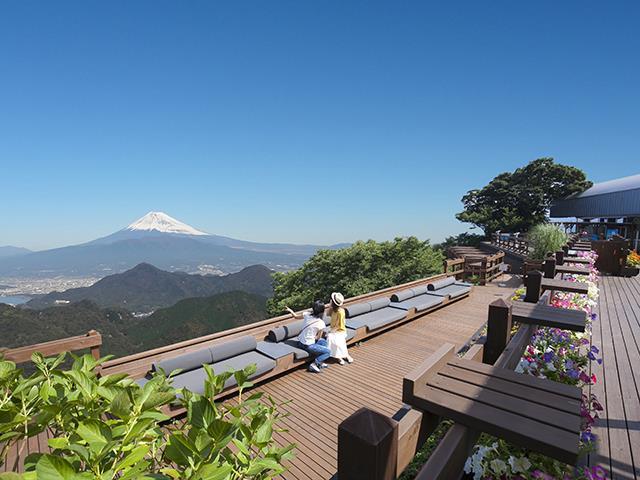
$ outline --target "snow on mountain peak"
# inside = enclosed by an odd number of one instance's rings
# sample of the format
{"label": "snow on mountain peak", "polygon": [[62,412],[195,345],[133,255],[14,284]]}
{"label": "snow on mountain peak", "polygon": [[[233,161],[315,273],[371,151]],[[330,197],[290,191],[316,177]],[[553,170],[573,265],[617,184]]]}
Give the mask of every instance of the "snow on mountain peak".
{"label": "snow on mountain peak", "polygon": [[150,212],[128,226],[125,230],[136,231],[153,231],[153,230],[164,233],[168,233],[188,235],[196,235],[200,236],[209,234],[198,230],[184,223],[177,220],[162,212]]}

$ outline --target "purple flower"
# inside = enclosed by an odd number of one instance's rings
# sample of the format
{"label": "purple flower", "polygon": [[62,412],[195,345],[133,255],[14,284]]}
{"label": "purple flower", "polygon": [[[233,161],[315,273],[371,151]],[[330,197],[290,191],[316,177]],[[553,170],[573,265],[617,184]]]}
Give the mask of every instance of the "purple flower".
{"label": "purple flower", "polygon": [[582,442],[586,443],[590,443],[594,442],[596,438],[594,434],[589,431],[585,431],[581,433],[580,437]]}
{"label": "purple flower", "polygon": [[552,361],[555,355],[554,355],[553,351],[547,351],[549,352],[545,352],[543,356],[543,359],[545,363],[548,363]]}

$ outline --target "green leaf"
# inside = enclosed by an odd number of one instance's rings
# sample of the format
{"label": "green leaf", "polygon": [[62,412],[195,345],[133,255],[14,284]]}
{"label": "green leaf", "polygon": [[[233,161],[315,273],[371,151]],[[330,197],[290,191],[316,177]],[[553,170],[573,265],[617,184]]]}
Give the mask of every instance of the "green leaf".
{"label": "green leaf", "polygon": [[210,424],[216,419],[216,414],[212,405],[209,399],[205,397],[197,397],[199,398],[194,398],[189,402],[188,409],[188,417],[190,424],[197,428],[202,428],[207,429]]}
{"label": "green leaf", "polygon": [[73,480],[76,475],[75,471],[72,465],[63,458],[48,454],[41,457],[36,466],[36,471],[38,480]]}
{"label": "green leaf", "polygon": [[255,433],[255,439],[257,443],[262,444],[269,442],[272,436],[272,423],[269,419],[259,426]]}
{"label": "green leaf", "polygon": [[115,468],[115,472],[118,472],[138,462],[143,459],[150,449],[150,445],[143,444],[136,447],[124,457],[121,461],[116,464]]}
{"label": "green leaf", "polygon": [[175,399],[175,394],[172,392],[152,392],[145,400],[142,405],[142,410],[149,410],[169,403]]}
{"label": "green leaf", "polygon": [[56,449],[63,449],[68,447],[69,443],[68,439],[65,437],[60,437],[58,438],[52,438],[48,439],[48,444],[51,448]]}
{"label": "green leaf", "polygon": [[164,451],[164,456],[169,460],[181,466],[189,466],[189,459],[193,453],[196,453],[186,438],[181,434],[175,434],[170,437],[168,443]]}
{"label": "green leaf", "polygon": [[126,391],[121,391],[114,397],[111,403],[110,408],[111,413],[122,419],[127,418],[131,413],[131,409],[132,405],[128,395]]}
{"label": "green leaf", "polygon": [[205,464],[196,471],[194,478],[193,476],[194,480],[225,480],[229,478],[233,470],[232,465],[228,464],[219,465],[211,464]]}
{"label": "green leaf", "polygon": [[257,475],[267,470],[272,470],[279,473],[285,469],[275,460],[271,458],[262,458],[251,463],[249,467],[245,472],[246,475]]}
{"label": "green leaf", "polygon": [[6,378],[15,371],[17,365],[13,362],[5,360],[1,360],[3,361],[0,361],[0,380],[4,380]]}
{"label": "green leaf", "polygon": [[79,424],[76,433],[89,445],[90,449],[93,453],[98,453],[111,439],[111,433],[109,427],[105,424],[97,420],[88,420]]}

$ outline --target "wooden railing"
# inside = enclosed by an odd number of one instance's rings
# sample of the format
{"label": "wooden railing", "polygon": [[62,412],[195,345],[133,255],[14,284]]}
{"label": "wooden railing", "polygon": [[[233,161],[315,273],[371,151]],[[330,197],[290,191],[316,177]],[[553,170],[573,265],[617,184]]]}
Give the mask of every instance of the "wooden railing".
{"label": "wooden railing", "polygon": [[504,234],[494,233],[491,240],[492,245],[508,252],[526,257],[530,251],[530,247],[529,243],[525,237]]}
{"label": "wooden railing", "polygon": [[90,330],[87,334],[50,341],[37,344],[9,349],[0,349],[0,353],[5,359],[18,363],[22,363],[29,362],[33,353],[38,352],[45,356],[57,355],[63,352],[73,352],[81,350],[89,349],[93,357],[96,359],[100,358],[100,348],[102,344],[102,337],[100,333],[94,330]]}
{"label": "wooden railing", "polygon": [[444,261],[443,267],[445,275],[449,276],[453,276],[458,279],[469,280],[473,280],[482,285],[486,284],[500,276],[503,272],[505,252],[500,252],[489,256],[480,256],[470,255],[463,258],[448,259]]}

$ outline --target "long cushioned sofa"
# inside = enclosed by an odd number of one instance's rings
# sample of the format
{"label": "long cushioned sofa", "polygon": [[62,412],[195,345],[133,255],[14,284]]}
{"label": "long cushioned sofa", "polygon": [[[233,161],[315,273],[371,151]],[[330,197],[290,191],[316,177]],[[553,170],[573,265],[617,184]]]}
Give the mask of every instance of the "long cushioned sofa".
{"label": "long cushioned sofa", "polygon": [[391,297],[390,307],[407,311],[413,309],[417,312],[420,312],[435,307],[444,303],[445,297],[438,295],[429,294],[427,285],[421,285],[395,293]]}
{"label": "long cushioned sofa", "polygon": [[[162,370],[167,375],[180,368],[181,372],[173,377],[173,386],[177,388],[185,387],[193,392],[204,393],[204,381],[207,376],[202,364],[210,364],[215,373],[221,373],[228,370],[239,370],[256,363],[256,372],[249,378],[256,378],[276,368],[276,361],[256,350],[257,342],[253,336],[248,335],[196,351],[160,361],[152,364],[152,371]],[[235,377],[230,377],[225,384],[225,388],[236,386]]]}
{"label": "long cushioned sofa", "polygon": [[366,326],[367,332],[371,332],[406,318],[406,311],[390,307],[391,300],[388,298],[379,298],[368,302],[361,303],[345,306],[346,316],[346,326],[351,329],[358,329]]}
{"label": "long cushioned sofa", "polygon": [[471,291],[472,284],[461,282],[457,282],[454,277],[448,277],[448,278],[429,283],[427,285],[428,293],[431,295],[441,296],[443,297],[447,296],[452,299],[466,294]]}
{"label": "long cushioned sofa", "polygon": [[[257,351],[275,360],[291,354],[293,354],[295,360],[304,360],[309,359],[310,355],[306,350],[299,348],[297,337],[302,330],[304,320],[300,320],[269,330],[266,341],[257,342]],[[347,327],[347,341],[351,340],[355,335],[355,330]],[[325,317],[325,324],[329,326],[330,318]]]}

